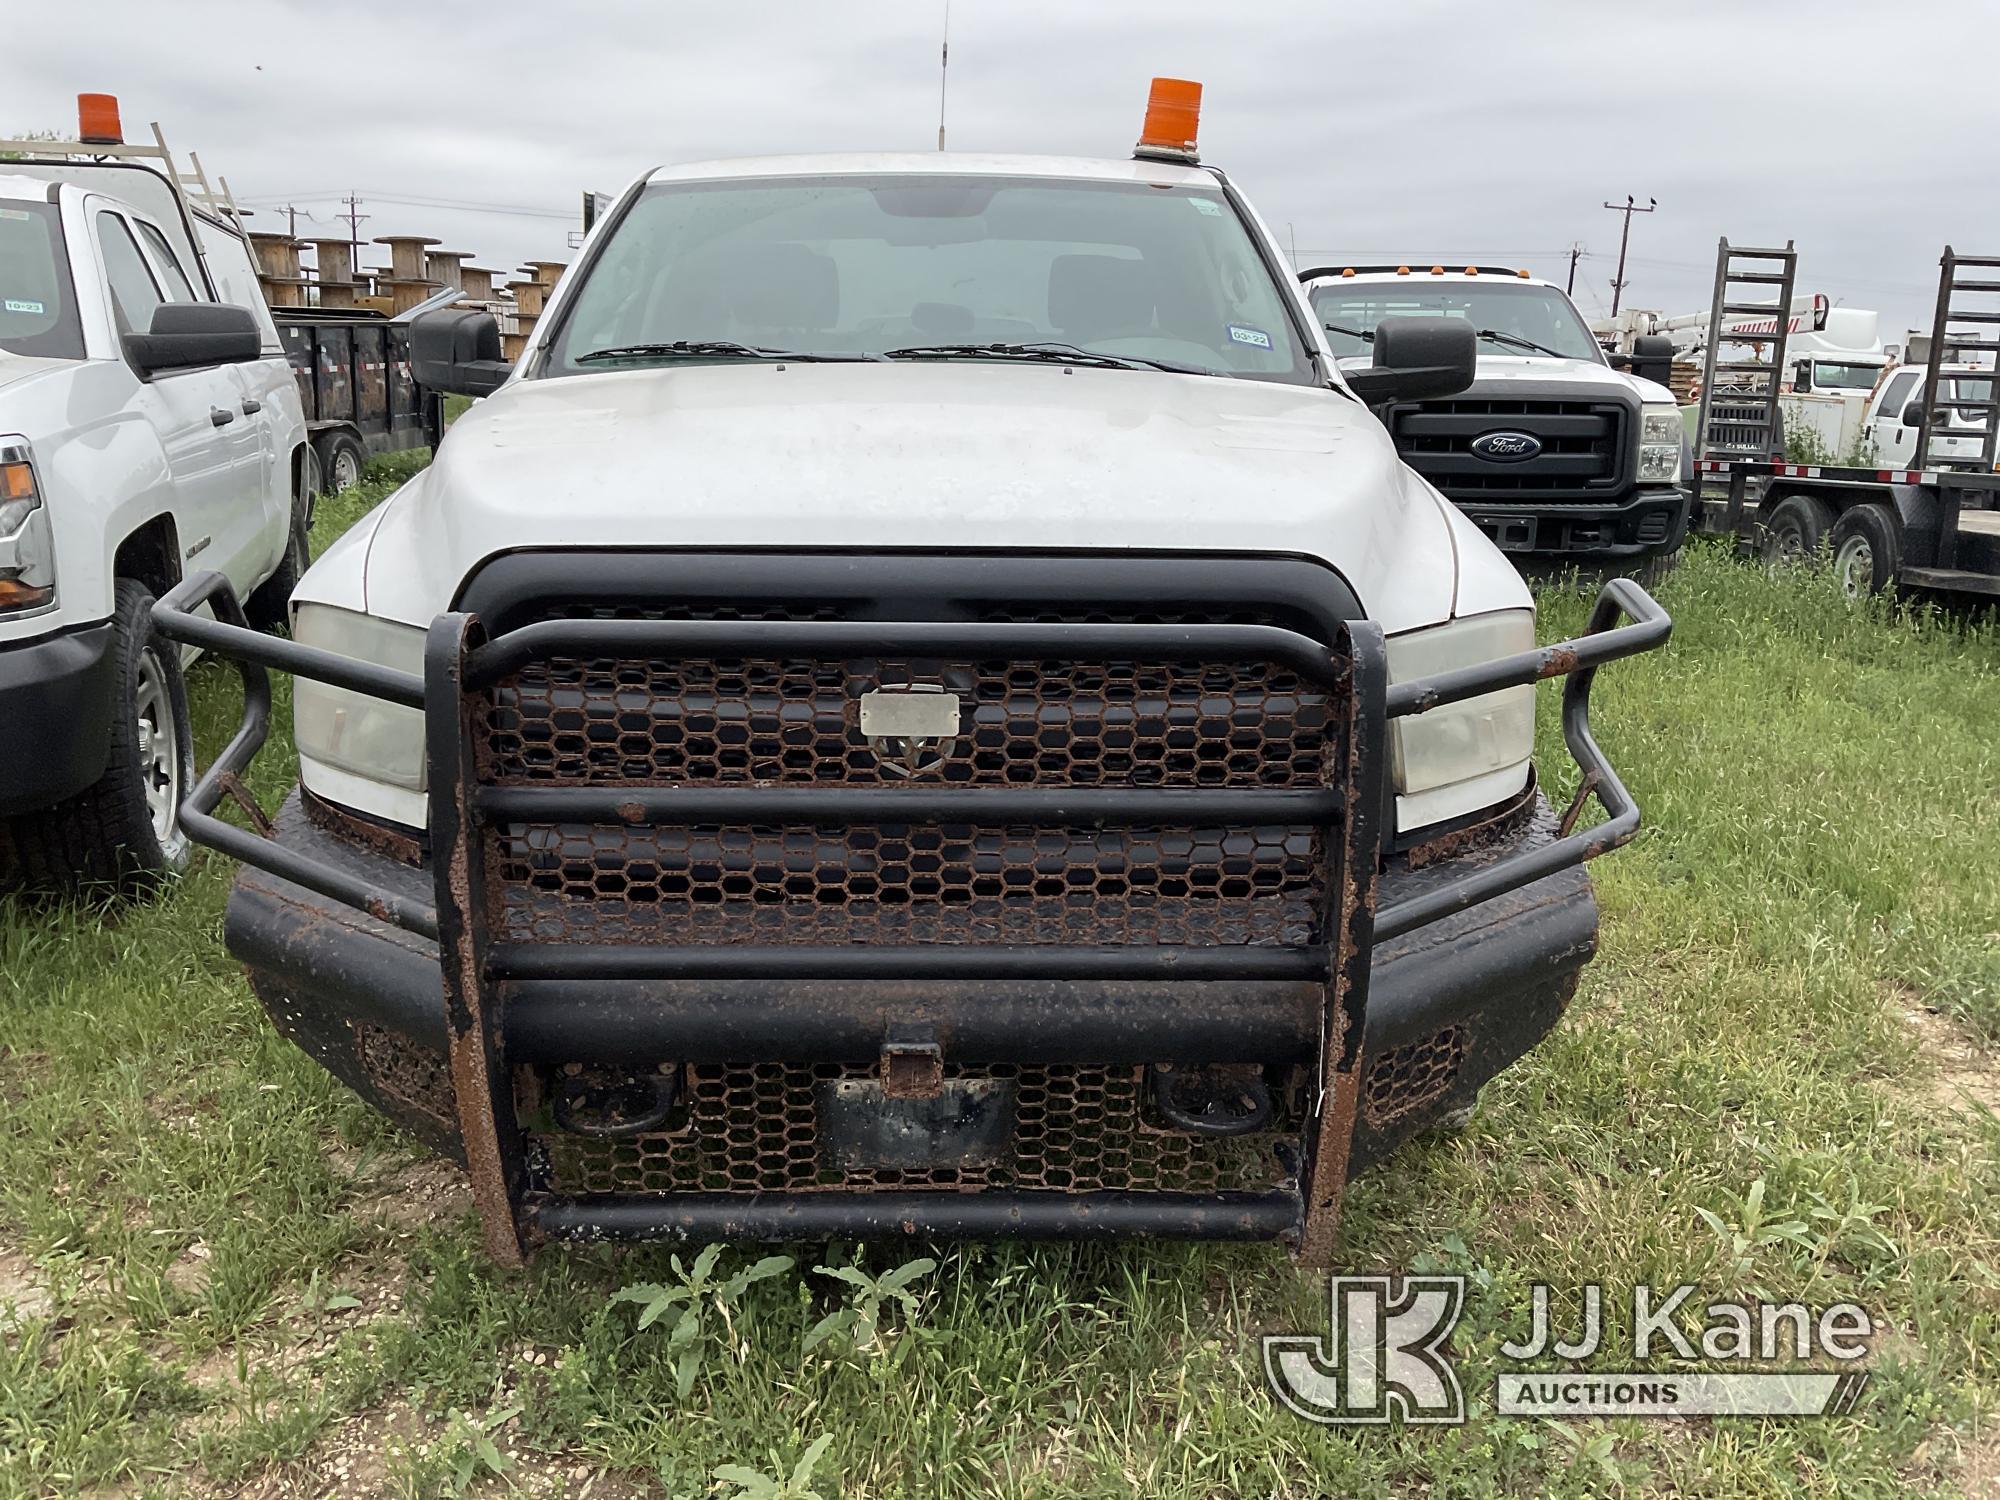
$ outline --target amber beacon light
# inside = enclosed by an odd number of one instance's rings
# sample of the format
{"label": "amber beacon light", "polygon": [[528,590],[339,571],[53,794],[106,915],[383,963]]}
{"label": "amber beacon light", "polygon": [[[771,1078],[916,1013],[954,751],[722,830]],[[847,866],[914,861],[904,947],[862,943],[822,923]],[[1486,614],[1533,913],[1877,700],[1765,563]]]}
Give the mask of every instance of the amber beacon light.
{"label": "amber beacon light", "polygon": [[1202,91],[1201,83],[1157,76],[1152,82],[1142,133],[1134,152],[1135,157],[1193,162],[1197,159],[1196,147]]}
{"label": "amber beacon light", "polygon": [[120,145],[123,141],[118,102],[115,96],[101,93],[80,93],[77,98],[80,143],[95,145]]}

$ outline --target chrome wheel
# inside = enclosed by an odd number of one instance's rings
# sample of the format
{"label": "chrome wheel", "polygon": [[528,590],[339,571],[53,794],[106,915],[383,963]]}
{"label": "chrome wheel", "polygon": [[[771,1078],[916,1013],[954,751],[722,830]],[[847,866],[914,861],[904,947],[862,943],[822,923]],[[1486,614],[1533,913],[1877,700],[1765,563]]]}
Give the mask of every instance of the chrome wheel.
{"label": "chrome wheel", "polygon": [[173,695],[156,647],[141,653],[132,706],[134,716],[138,774],[155,838],[171,858],[183,840],[176,823],[182,790],[181,734]]}
{"label": "chrome wheel", "polygon": [[1858,600],[1866,597],[1873,592],[1874,556],[1871,544],[1865,536],[1854,533],[1843,540],[1835,555],[1834,564],[1835,577],[1842,591],[1848,598]]}

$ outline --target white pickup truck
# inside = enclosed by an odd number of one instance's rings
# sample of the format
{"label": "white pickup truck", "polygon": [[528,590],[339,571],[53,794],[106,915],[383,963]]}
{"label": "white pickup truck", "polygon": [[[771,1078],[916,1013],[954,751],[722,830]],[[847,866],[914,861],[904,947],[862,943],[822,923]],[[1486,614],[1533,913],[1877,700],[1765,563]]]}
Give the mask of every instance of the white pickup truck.
{"label": "white pickup truck", "polygon": [[151,606],[190,570],[216,570],[243,594],[260,624],[278,623],[304,563],[312,476],[299,393],[236,226],[189,191],[164,147],[123,146],[100,123],[88,142],[0,142],[0,723],[0,888],[143,890],[184,862],[190,849],[175,821],[192,760],[180,654],[152,633]]}
{"label": "white pickup truck", "polygon": [[[483,397],[444,438],[436,462],[328,549],[296,590],[292,640],[243,629],[225,579],[191,576],[155,611],[163,632],[234,660],[246,681],[247,720],[183,808],[192,836],[243,860],[225,931],[277,1026],[368,1099],[467,1165],[492,1254],[511,1262],[545,1239],[866,1235],[1283,1237],[1308,1261],[1329,1258],[1347,1175],[1455,1111],[1557,1022],[1594,947],[1596,912],[1582,861],[1632,837],[1639,812],[1589,734],[1589,682],[1598,665],[1661,644],[1669,622],[1631,580],[1608,583],[1587,636],[1537,649],[1531,592],[1481,532],[1403,462],[1369,404],[1450,392],[1473,378],[1473,327],[1459,319],[1383,319],[1367,367],[1342,372],[1266,227],[1222,171],[1196,163],[1185,86],[1166,84],[1133,160],[926,153],[717,161],[648,172],[602,219],[511,367],[488,314],[447,310],[414,323],[413,362],[427,387]],[[214,816],[226,777],[249,764],[271,710],[270,669],[291,671],[302,782],[265,837]],[[1565,741],[1587,774],[1568,818],[1549,807],[1533,769],[1536,680],[1566,674]],[[1607,819],[1576,823],[1593,792]]]}

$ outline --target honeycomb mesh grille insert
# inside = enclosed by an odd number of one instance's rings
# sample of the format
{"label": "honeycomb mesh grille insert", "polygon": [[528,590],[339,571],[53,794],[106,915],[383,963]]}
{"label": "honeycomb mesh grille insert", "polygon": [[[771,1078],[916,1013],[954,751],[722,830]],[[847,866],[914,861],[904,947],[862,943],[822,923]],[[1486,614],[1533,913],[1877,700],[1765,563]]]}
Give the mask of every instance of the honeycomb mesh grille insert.
{"label": "honeycomb mesh grille insert", "polygon": [[494,933],[504,941],[815,944],[871,941],[909,943],[1308,945],[1320,940],[1326,902],[1322,835],[1308,827],[1086,829],[918,824],[835,828],[727,826],[694,827],[511,823],[488,833],[487,868],[495,880]]}
{"label": "honeycomb mesh grille insert", "polygon": [[983,662],[584,659],[556,658],[526,666],[476,699],[474,732],[481,747],[481,779],[497,782],[569,781],[603,785],[906,784],[859,732],[859,699],[870,690],[918,688],[953,692],[960,700],[959,732],[920,773],[926,785],[1318,788],[1329,783],[1335,708],[1326,693],[1274,663],[1009,661]]}
{"label": "honeycomb mesh grille insert", "polygon": [[1014,1094],[1014,1129],[997,1159],[975,1164],[921,1168],[839,1167],[823,1149],[818,1110],[819,1085],[830,1080],[874,1078],[873,1064],[691,1064],[685,1071],[681,1103],[668,1130],[613,1142],[543,1129],[531,1133],[531,1156],[546,1190],[562,1194],[1015,1189],[1084,1192],[1122,1189],[1195,1192],[1268,1190],[1290,1181],[1277,1147],[1297,1132],[1295,1086],[1285,1089],[1269,1130],[1237,1137],[1198,1137],[1175,1131],[1152,1120],[1144,1068],[1079,1065],[946,1066],[946,1078],[995,1080]]}
{"label": "honeycomb mesh grille insert", "polygon": [[358,1061],[373,1084],[383,1094],[446,1124],[456,1124],[455,1095],[443,1054],[421,1046],[393,1030],[359,1022],[354,1026]]}
{"label": "honeycomb mesh grille insert", "polygon": [[1363,1113],[1368,1123],[1378,1126],[1394,1122],[1443,1096],[1456,1081],[1464,1060],[1465,1039],[1462,1027],[1452,1024],[1416,1042],[1404,1044],[1381,1054],[1370,1066],[1364,1088]]}

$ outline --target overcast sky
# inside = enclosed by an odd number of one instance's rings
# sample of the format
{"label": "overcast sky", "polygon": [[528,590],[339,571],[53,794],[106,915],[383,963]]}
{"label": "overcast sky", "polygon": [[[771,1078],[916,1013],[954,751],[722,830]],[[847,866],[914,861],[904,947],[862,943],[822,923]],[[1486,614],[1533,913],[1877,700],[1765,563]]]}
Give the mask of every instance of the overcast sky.
{"label": "overcast sky", "polygon": [[[1169,73],[1205,83],[1202,156],[1228,170],[1303,260],[1481,258],[1562,279],[1580,242],[1577,300],[1592,315],[1608,308],[1621,221],[1599,205],[1633,194],[1660,207],[1634,219],[1625,304],[1683,312],[1707,305],[1717,238],[1800,246],[1800,288],[1882,312],[1885,339],[1928,321],[1941,246],[2000,254],[2000,5],[1988,0],[1670,0],[1518,0],[1505,4],[1426,0],[1261,7],[1175,0],[1085,6],[1044,0],[953,0],[948,146],[1122,157],[1135,137],[1150,76]],[[378,0],[82,0],[36,9],[32,40],[0,51],[0,133],[70,126],[78,90],[117,92],[130,136],[154,119],[259,210],[254,227],[278,227],[283,202],[330,225],[345,192],[360,194],[363,233],[428,232],[498,268],[565,255],[583,188],[614,191],[657,162],[801,150],[930,149],[936,142],[942,0],[767,0],[729,6],[598,0],[415,5]]]}

